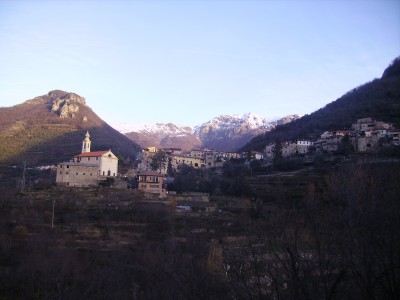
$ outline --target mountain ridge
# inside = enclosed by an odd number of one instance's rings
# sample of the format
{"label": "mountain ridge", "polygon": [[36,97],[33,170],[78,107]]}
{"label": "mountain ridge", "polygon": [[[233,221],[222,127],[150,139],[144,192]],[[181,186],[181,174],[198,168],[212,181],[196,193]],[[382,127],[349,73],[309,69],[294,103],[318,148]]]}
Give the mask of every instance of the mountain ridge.
{"label": "mountain ridge", "polygon": [[154,146],[161,148],[181,148],[184,150],[201,147],[207,147],[222,151],[234,151],[260,133],[270,130],[276,126],[282,124],[298,119],[300,116],[296,114],[287,116],[282,118],[269,118],[263,117],[255,113],[244,113],[246,114],[222,115],[215,117],[208,121],[193,127],[182,125],[178,125],[171,123],[162,123],[138,125],[120,124],[116,124],[114,127],[121,132],[144,148]]}
{"label": "mountain ridge", "polygon": [[306,115],[291,123],[279,126],[268,132],[255,137],[239,150],[241,151],[254,150],[262,150],[266,145],[277,141],[303,139],[316,139],[322,132],[333,130],[350,129],[352,124],[358,119],[369,117],[378,120],[391,123],[398,128],[400,125],[400,57],[397,57],[383,72],[381,78],[378,78],[354,88],[343,95],[339,98],[316,111],[310,114]]}
{"label": "mountain ridge", "polygon": [[54,89],[47,94],[30,99],[11,107],[0,108],[0,162],[7,164],[16,164],[26,161],[30,165],[50,164],[69,159],[73,155],[80,153],[82,140],[86,131],[90,131],[93,142],[92,146],[93,150],[112,149],[115,154],[124,157],[133,157],[140,148],[138,145],[114,129],[99,117],[95,113],[86,103],[86,99],[76,94]]}

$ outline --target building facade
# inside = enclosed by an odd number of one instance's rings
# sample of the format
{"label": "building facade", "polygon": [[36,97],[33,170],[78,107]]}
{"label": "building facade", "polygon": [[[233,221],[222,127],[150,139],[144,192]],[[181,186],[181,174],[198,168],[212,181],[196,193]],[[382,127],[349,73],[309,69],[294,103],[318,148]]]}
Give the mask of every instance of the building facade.
{"label": "building facade", "polygon": [[118,174],[118,158],[113,154],[111,150],[105,151],[99,151],[91,152],[90,150],[91,144],[89,132],[87,132],[82,143],[82,153],[73,157],[69,162],[62,162],[57,165],[57,170],[56,181],[57,185],[81,187],[85,186],[96,185],[100,182],[105,180],[110,177],[116,177]]}
{"label": "building facade", "polygon": [[164,175],[160,174],[156,172],[148,171],[144,172],[141,172],[138,176],[138,190],[142,192],[157,193],[162,194],[166,193],[166,191],[163,186],[164,184]]}

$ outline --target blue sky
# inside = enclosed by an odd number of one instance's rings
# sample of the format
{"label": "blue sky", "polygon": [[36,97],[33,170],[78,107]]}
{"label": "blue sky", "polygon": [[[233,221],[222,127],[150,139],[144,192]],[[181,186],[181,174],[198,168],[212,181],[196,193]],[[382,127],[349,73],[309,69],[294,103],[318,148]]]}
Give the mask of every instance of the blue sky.
{"label": "blue sky", "polygon": [[48,1],[13,1],[1,0],[0,5],[0,106],[11,106],[56,89],[74,92],[86,98],[88,105],[109,124],[124,123],[138,124],[168,122],[192,126],[201,124],[218,115],[252,112],[268,117],[278,117],[296,113],[308,114],[335,100],[352,88],[379,77],[394,58],[400,55],[400,1],[382,0],[272,1],[217,0],[159,1]]}

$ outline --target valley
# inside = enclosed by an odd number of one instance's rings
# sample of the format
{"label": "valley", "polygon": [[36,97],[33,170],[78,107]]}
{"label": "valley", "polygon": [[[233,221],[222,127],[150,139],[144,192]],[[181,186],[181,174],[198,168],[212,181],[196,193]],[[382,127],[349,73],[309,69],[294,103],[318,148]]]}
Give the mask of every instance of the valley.
{"label": "valley", "polygon": [[[243,178],[258,195],[210,195],[209,202],[198,201],[195,194],[185,200],[176,194],[160,198],[156,195],[147,195],[134,190],[121,190],[110,188],[70,188],[52,187],[20,193],[2,188],[0,206],[0,278],[2,283],[0,293],[4,299],[24,299],[28,298],[51,299],[59,297],[66,299],[95,299],[102,298],[125,299],[131,297],[138,299],[226,299],[241,298],[247,295],[269,299],[279,294],[283,299],[304,299],[304,292],[314,299],[334,293],[333,299],[362,299],[372,291],[377,298],[394,299],[399,295],[398,285],[385,285],[399,272],[391,265],[398,260],[399,234],[399,206],[396,193],[400,162],[365,162],[361,164],[348,163],[334,168],[327,166],[301,172],[276,174],[267,177],[256,175]],[[373,289],[360,283],[367,277],[379,283]],[[178,211],[180,205],[191,206],[191,211]],[[355,253],[362,250],[367,253],[366,261]]]}
{"label": "valley", "polygon": [[[236,147],[241,144],[240,154],[191,149],[190,156],[182,156],[177,149],[167,149],[172,160],[166,161],[166,153],[153,147],[142,152],[138,140],[133,141],[104,122],[87,106],[84,98],[75,94],[56,90],[9,108],[0,108],[0,299],[286,299],[372,299],[400,299],[399,253],[400,243],[400,208],[398,198],[400,171],[398,137],[399,85],[398,59],[384,72],[384,76],[354,90],[316,112],[277,126],[248,113],[243,117],[221,116],[194,129],[165,123],[142,129],[148,136],[132,135],[133,139],[174,146],[180,136],[202,146],[206,143],[211,147]],[[107,161],[111,161],[119,170],[106,174]],[[160,193],[146,192],[148,188],[162,188]],[[264,131],[252,138],[248,134],[259,129]],[[56,177],[65,175],[67,179],[56,184]],[[314,145],[305,138],[315,138]],[[139,170],[140,164],[149,169]],[[78,187],[68,186],[73,181]]]}

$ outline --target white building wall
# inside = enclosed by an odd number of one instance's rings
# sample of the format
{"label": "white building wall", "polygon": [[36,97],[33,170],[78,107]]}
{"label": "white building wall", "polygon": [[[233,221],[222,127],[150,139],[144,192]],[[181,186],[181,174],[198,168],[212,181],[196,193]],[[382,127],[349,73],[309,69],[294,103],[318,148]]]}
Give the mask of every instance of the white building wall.
{"label": "white building wall", "polygon": [[110,152],[107,153],[100,157],[100,176],[117,176],[118,174],[118,158]]}

